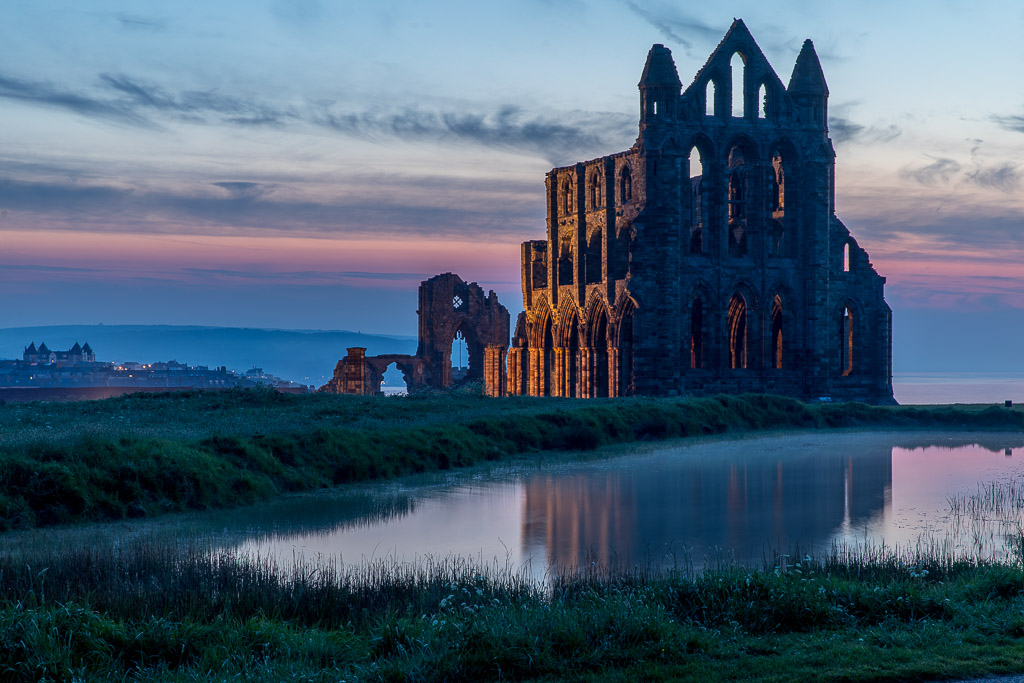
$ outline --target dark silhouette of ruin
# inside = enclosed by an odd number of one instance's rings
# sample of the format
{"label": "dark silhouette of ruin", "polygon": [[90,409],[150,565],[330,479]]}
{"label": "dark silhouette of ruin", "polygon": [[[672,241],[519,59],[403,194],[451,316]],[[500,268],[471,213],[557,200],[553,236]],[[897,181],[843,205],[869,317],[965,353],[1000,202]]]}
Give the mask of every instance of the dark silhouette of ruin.
{"label": "dark silhouette of ruin", "polygon": [[508,393],[544,396],[703,395],[724,392],[765,392],[799,397],[891,402],[891,312],[883,297],[884,281],[834,212],[834,151],[827,129],[828,88],[811,40],[804,42],[787,88],[775,73],[741,20],[737,20],[684,91],[669,49],[654,44],[641,75],[639,135],[631,150],[552,170],[546,175],[547,238],[522,244],[524,313],[519,316],[508,360]]}
{"label": "dark silhouette of ruin", "polygon": [[[510,320],[509,311],[498,302],[496,294],[491,290],[486,297],[477,283],[467,283],[455,274],[445,273],[422,282],[419,289],[419,340],[416,355],[391,355],[365,356],[365,348],[349,348],[347,354],[336,366],[333,379],[321,388],[320,392],[352,394],[380,394],[384,373],[393,362],[402,373],[409,393],[432,389],[443,389],[469,383],[482,383],[490,395],[501,395],[505,386],[504,359],[508,347]],[[457,334],[464,338],[468,353],[468,366],[457,376],[453,375],[451,348]]]}
{"label": "dark silhouette of ruin", "polygon": [[[508,313],[495,297],[449,273],[424,282],[420,287],[419,348],[415,356],[365,356],[365,349],[351,349],[322,391],[377,394],[385,368],[394,362],[404,373],[409,391],[446,388],[461,381],[483,381],[488,395],[599,397],[756,392],[891,404],[891,311],[883,297],[884,281],[834,211],[835,154],[827,129],[828,88],[811,40],[804,42],[787,87],[776,75],[742,21],[738,19],[684,91],[669,49],[653,45],[641,75],[639,136],[630,150],[552,170],[546,176],[547,238],[522,243],[523,306],[508,353]],[[450,346],[460,330],[470,350],[466,377],[452,376]]]}

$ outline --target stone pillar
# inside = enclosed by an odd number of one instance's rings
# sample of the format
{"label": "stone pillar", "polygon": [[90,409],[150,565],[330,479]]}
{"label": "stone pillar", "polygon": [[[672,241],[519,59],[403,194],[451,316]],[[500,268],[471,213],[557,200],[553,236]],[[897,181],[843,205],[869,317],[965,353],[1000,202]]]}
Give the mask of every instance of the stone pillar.
{"label": "stone pillar", "polygon": [[484,351],[484,395],[495,397],[501,397],[506,395],[506,376],[505,357],[507,349],[504,345],[496,344],[486,344]]}
{"label": "stone pillar", "polygon": [[619,349],[615,346],[608,346],[608,370],[609,384],[608,389],[609,397],[616,397],[620,396],[619,383]]}
{"label": "stone pillar", "polygon": [[543,395],[544,389],[542,385],[543,361],[543,350],[531,347],[528,350],[529,365],[528,370],[529,381],[526,393],[531,396],[539,396]]}
{"label": "stone pillar", "polygon": [[579,387],[578,396],[581,398],[592,398],[595,394],[592,379],[594,375],[592,367],[595,355],[592,348],[588,347],[581,347],[579,350],[579,364],[578,368],[579,376]]}
{"label": "stone pillar", "polygon": [[551,378],[552,390],[549,395],[561,397],[566,396],[566,349],[563,347],[554,347],[554,371]]}
{"label": "stone pillar", "polygon": [[364,347],[352,347],[346,349],[347,354],[343,361],[345,369],[343,381],[342,394],[364,395],[368,393],[366,383],[367,378]]}
{"label": "stone pillar", "polygon": [[514,347],[508,350],[507,357],[506,384],[506,395],[522,395],[523,391],[523,358],[525,349],[521,347]]}

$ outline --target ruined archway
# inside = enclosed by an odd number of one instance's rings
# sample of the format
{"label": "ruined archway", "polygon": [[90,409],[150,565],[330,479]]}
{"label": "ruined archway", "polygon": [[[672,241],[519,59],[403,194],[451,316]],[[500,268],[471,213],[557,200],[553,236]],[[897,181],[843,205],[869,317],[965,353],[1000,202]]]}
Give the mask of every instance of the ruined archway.
{"label": "ruined archway", "polygon": [[593,310],[588,327],[589,331],[589,342],[591,359],[589,364],[592,370],[590,397],[610,397],[609,372],[608,336],[608,317],[604,304],[598,304]]}

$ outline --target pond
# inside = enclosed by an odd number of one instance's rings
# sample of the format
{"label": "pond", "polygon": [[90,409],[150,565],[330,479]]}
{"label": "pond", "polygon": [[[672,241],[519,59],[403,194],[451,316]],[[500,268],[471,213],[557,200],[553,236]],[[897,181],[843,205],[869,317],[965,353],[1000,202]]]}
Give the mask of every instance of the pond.
{"label": "pond", "polygon": [[241,553],[276,556],[286,563],[293,557],[334,556],[343,563],[358,564],[385,557],[404,563],[450,555],[469,556],[481,562],[524,567],[535,576],[583,565],[700,565],[721,559],[755,564],[774,553],[827,551],[835,544],[847,547],[926,544],[931,550],[997,555],[1005,550],[1005,534],[1015,531],[1008,519],[967,517],[965,503],[993,484],[1005,487],[1024,477],[1024,435],[812,433],[675,446],[599,460],[505,468],[451,478],[443,485],[388,485],[380,496],[356,493],[334,498],[334,505],[346,500],[354,509],[335,518],[318,507],[327,499],[312,498],[275,506],[275,520],[264,520],[232,547]]}
{"label": "pond", "polygon": [[[585,460],[539,459],[469,471],[360,486],[281,499],[249,509],[182,516],[140,524],[107,525],[105,534],[122,540],[138,533],[171,534],[180,540],[195,539],[246,557],[272,558],[285,567],[298,560],[329,560],[354,567],[382,560],[408,564],[462,555],[481,565],[515,569],[540,579],[580,566],[694,567],[725,560],[757,565],[775,553],[819,553],[836,546],[854,549],[885,546],[998,558],[1013,547],[1006,542],[1019,535],[1024,496],[1024,434],[836,433],[795,434],[618,449],[609,457]],[[20,534],[22,540],[45,544],[62,535],[95,533],[84,529]],[[6,543],[20,543],[18,535],[7,535]]]}

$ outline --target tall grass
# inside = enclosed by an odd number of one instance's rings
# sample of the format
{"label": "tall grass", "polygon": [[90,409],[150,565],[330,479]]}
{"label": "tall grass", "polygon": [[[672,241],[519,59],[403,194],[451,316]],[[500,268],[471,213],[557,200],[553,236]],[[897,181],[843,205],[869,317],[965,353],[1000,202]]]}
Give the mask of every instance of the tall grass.
{"label": "tall grass", "polygon": [[[486,680],[688,678],[699,680],[762,678],[766,680],[914,678],[1004,670],[1014,662],[992,648],[1020,648],[1024,634],[1024,572],[1019,565],[986,563],[963,557],[894,552],[884,548],[838,549],[819,558],[777,555],[758,571],[725,563],[701,572],[636,570],[609,575],[588,567],[537,586],[509,567],[481,566],[454,557],[412,565],[383,561],[348,570],[325,560],[295,563],[285,570],[268,559],[240,558],[197,545],[143,539],[126,545],[66,548],[44,552],[0,556],[0,671],[23,680],[218,680],[233,677],[284,680]],[[936,671],[948,653],[963,659]]]}
{"label": "tall grass", "polygon": [[591,400],[510,398],[497,400],[463,394],[405,397],[291,396],[267,390],[132,395],[94,402],[0,405],[0,530],[154,515],[174,511],[245,505],[284,493],[465,466],[541,450],[582,451],[609,444],[754,430],[884,426],[906,428],[1024,429],[1024,412],[997,408],[985,410],[874,407],[860,404],[809,405],[782,397],[752,395],[691,399],[635,399]]}

